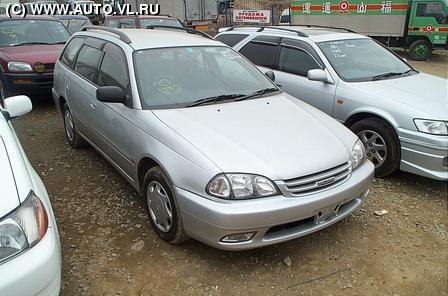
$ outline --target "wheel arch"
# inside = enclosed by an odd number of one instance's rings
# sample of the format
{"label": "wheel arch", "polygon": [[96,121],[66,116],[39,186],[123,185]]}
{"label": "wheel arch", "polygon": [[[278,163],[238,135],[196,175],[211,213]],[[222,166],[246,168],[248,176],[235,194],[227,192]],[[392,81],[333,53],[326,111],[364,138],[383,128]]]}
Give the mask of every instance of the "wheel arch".
{"label": "wheel arch", "polygon": [[137,171],[137,187],[142,195],[143,193],[143,185],[145,176],[147,171],[156,166],[160,167],[162,171],[163,171],[170,181],[174,187],[174,183],[172,179],[163,165],[157,160],[152,156],[148,155],[144,155],[138,162],[137,167],[136,165]]}
{"label": "wheel arch", "polygon": [[397,123],[390,114],[382,110],[379,110],[375,108],[371,108],[367,109],[359,109],[352,112],[345,121],[344,124],[347,127],[349,127],[361,120],[368,118],[378,118],[383,120],[389,124],[394,130],[396,133],[396,129]]}

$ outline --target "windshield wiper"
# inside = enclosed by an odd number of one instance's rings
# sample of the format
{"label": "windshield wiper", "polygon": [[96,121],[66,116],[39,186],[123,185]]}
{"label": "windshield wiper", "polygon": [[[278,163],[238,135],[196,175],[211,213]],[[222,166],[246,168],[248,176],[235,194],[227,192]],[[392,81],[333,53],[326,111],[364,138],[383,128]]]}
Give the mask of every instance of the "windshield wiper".
{"label": "windshield wiper", "polygon": [[391,77],[398,76],[404,76],[410,73],[411,72],[416,71],[413,69],[411,69],[404,72],[390,72],[378,75],[372,77],[372,81],[379,80]]}
{"label": "windshield wiper", "polygon": [[234,101],[240,101],[252,98],[258,96],[262,96],[268,93],[270,93],[275,92],[280,90],[276,88],[267,88],[255,92],[251,94],[241,97]]}
{"label": "windshield wiper", "polygon": [[30,45],[39,45],[43,44],[44,45],[48,45],[52,43],[42,42],[25,42],[23,43],[13,44],[10,46],[15,46]]}
{"label": "windshield wiper", "polygon": [[227,95],[222,95],[210,97],[198,100],[191,103],[186,106],[187,107],[193,107],[209,103],[215,103],[237,98],[242,97],[245,95],[243,94],[225,94]]}

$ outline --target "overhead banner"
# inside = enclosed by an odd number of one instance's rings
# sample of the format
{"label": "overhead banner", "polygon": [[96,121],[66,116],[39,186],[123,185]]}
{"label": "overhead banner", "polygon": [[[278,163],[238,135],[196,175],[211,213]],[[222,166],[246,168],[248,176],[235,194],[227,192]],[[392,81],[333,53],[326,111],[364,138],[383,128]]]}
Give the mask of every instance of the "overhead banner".
{"label": "overhead banner", "polygon": [[234,23],[252,23],[269,24],[271,19],[271,11],[269,10],[233,10],[233,19]]}

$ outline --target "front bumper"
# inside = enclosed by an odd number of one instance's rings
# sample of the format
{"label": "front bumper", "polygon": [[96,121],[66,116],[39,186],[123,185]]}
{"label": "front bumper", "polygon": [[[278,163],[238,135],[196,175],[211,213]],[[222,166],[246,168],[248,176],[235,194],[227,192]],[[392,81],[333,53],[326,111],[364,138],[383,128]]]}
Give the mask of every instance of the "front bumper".
{"label": "front bumper", "polygon": [[404,171],[427,177],[438,180],[448,180],[448,168],[447,164],[448,158],[448,136],[438,136],[405,129],[398,129],[398,134],[401,145],[401,158],[400,169]]}
{"label": "front bumper", "polygon": [[43,240],[36,245],[4,263],[0,264],[0,295],[5,296],[29,295],[50,296],[55,296],[59,295],[61,280],[61,260],[60,247],[57,234],[55,228],[49,228]]}
{"label": "front bumper", "polygon": [[34,97],[42,97],[51,95],[51,90],[53,83],[53,72],[47,73],[32,73],[22,74],[4,73],[5,85],[6,90],[8,96],[22,95],[26,95]]}
{"label": "front bumper", "polygon": [[[175,190],[180,209],[185,230],[190,236],[208,245],[225,250],[242,250],[255,248],[283,242],[300,237],[327,227],[344,218],[360,207],[367,197],[368,193],[368,188],[373,178],[374,167],[371,161],[367,161],[355,170],[347,181],[335,187],[322,192],[296,198],[280,196],[242,201],[213,201],[176,187]],[[233,234],[247,233],[256,232],[253,238],[246,242],[228,243],[221,241],[223,237]],[[325,220],[314,223],[319,212],[339,207],[339,211],[328,216]]]}

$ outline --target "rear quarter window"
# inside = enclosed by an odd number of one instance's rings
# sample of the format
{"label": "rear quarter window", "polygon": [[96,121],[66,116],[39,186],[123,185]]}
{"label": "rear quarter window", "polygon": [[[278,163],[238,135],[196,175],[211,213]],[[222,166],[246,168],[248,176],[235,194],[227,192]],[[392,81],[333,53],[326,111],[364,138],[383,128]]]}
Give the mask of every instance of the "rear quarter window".
{"label": "rear quarter window", "polygon": [[217,36],[215,39],[231,47],[232,47],[244,39],[249,35],[246,34],[222,34],[224,35]]}

